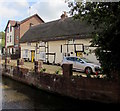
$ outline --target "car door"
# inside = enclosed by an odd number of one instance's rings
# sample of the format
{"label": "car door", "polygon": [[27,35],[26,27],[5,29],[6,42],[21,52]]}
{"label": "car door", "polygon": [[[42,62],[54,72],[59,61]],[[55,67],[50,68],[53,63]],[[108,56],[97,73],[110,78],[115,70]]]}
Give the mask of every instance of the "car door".
{"label": "car door", "polygon": [[77,70],[84,71],[85,64],[84,63],[80,58],[76,58],[75,63],[75,67]]}
{"label": "car door", "polygon": [[72,64],[73,64],[73,69],[75,66],[75,61],[74,57],[68,57],[67,59],[66,57],[67,63]]}

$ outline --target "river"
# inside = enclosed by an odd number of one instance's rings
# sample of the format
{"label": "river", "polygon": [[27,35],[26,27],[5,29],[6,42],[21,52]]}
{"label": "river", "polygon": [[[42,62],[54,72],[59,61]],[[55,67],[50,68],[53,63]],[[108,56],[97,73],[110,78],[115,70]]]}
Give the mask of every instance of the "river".
{"label": "river", "polygon": [[96,102],[86,101],[82,101],[60,96],[45,92],[37,89],[20,83],[10,79],[3,77],[2,78],[1,86],[2,92],[2,109],[3,111],[8,109],[12,111],[15,110],[15,111],[19,109],[19,110],[32,111],[56,111],[60,110],[60,111],[64,110],[71,111],[83,111],[82,109],[86,110],[87,109],[92,110],[96,110],[96,108],[97,106],[97,109],[101,109],[103,111],[106,107],[107,111],[110,107],[111,109],[111,104],[104,104]]}

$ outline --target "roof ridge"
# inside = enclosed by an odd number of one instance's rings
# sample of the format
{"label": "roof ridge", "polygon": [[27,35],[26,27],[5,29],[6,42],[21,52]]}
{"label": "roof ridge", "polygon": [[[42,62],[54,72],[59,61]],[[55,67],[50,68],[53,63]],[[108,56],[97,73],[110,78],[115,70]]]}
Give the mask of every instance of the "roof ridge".
{"label": "roof ridge", "polygon": [[34,14],[20,21],[20,24],[26,21],[35,16],[39,16],[37,17],[39,18],[44,22],[38,14],[36,14],[38,13]]}
{"label": "roof ridge", "polygon": [[70,19],[73,17],[68,17],[63,20],[64,19],[58,19],[51,21],[42,23],[37,25],[33,27],[30,28],[33,29],[40,26],[46,24],[44,25],[49,24],[55,22],[57,22],[58,20],[58,22]]}

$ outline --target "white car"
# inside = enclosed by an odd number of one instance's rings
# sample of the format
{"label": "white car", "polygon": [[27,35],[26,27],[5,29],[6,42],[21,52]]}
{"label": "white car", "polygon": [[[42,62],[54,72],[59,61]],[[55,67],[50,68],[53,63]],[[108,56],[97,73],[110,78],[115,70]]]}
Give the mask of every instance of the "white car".
{"label": "white car", "polygon": [[90,74],[95,73],[96,74],[101,73],[101,69],[100,65],[95,64],[91,62],[87,59],[86,58],[72,57],[64,57],[63,61],[61,63],[61,67],[64,63],[73,64],[73,70],[80,71],[81,72],[85,72],[86,74]]}

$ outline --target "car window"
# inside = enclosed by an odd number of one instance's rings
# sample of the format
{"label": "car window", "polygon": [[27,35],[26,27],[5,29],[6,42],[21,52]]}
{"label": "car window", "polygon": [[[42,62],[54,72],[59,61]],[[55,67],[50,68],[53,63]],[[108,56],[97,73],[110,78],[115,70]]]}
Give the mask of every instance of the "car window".
{"label": "car window", "polygon": [[76,62],[82,62],[82,60],[80,58],[76,58]]}
{"label": "car window", "polygon": [[70,61],[75,61],[75,58],[73,57],[67,57],[69,58],[65,58]]}
{"label": "car window", "polygon": [[75,61],[75,58],[73,57],[71,57],[71,61]]}
{"label": "car window", "polygon": [[93,62],[85,58],[83,58],[81,59],[88,63],[93,63]]}
{"label": "car window", "polygon": [[68,57],[65,59],[70,60],[70,58]]}

